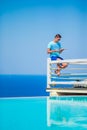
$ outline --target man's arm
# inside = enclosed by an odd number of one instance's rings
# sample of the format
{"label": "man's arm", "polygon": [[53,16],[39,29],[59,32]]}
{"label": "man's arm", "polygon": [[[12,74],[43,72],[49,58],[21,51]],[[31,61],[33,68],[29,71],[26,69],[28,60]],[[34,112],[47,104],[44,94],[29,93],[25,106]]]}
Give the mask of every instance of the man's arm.
{"label": "man's arm", "polygon": [[61,47],[61,43],[59,41],[59,53],[61,53],[65,50]]}
{"label": "man's arm", "polygon": [[60,52],[57,50],[50,50],[48,47],[47,52],[49,54],[53,52]]}

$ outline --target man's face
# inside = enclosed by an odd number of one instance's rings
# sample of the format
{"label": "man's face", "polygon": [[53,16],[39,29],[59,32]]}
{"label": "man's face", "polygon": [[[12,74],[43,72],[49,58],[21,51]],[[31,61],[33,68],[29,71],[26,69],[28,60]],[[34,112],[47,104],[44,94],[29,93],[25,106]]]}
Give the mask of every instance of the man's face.
{"label": "man's face", "polygon": [[61,38],[60,37],[56,37],[55,40],[57,42],[61,40]]}

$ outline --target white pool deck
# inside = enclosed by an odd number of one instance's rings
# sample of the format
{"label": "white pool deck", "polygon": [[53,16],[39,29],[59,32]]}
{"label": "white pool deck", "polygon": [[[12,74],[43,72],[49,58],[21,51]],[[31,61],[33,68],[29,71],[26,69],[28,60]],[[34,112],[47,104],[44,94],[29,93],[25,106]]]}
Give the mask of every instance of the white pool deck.
{"label": "white pool deck", "polygon": [[54,96],[67,95],[87,95],[87,89],[85,88],[47,88],[46,91],[50,93],[50,96]]}

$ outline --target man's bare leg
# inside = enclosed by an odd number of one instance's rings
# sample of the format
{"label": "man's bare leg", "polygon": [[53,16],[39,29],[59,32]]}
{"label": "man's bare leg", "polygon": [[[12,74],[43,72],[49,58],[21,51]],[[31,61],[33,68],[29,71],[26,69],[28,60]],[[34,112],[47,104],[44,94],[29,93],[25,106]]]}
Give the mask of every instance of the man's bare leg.
{"label": "man's bare leg", "polygon": [[[59,62],[57,65],[57,67],[58,67],[56,71],[55,72],[59,77],[60,75],[60,70],[65,68],[69,65],[66,63],[62,63],[62,64],[61,66]],[[58,60],[60,60],[59,58]]]}
{"label": "man's bare leg", "polygon": [[60,71],[61,69],[59,65],[55,72],[59,77],[60,75]]}
{"label": "man's bare leg", "polygon": [[[61,67],[59,62],[57,65],[57,68],[55,72],[59,77],[60,75],[60,73]],[[61,59],[56,59],[59,60]]]}

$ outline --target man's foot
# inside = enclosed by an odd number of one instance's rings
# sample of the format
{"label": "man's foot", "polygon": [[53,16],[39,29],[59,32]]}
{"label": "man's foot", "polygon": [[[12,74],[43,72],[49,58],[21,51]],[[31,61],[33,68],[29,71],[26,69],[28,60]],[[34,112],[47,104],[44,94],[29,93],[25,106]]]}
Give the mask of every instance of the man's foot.
{"label": "man's foot", "polygon": [[55,72],[59,77],[60,75],[60,69],[56,69],[58,70],[55,70]]}

